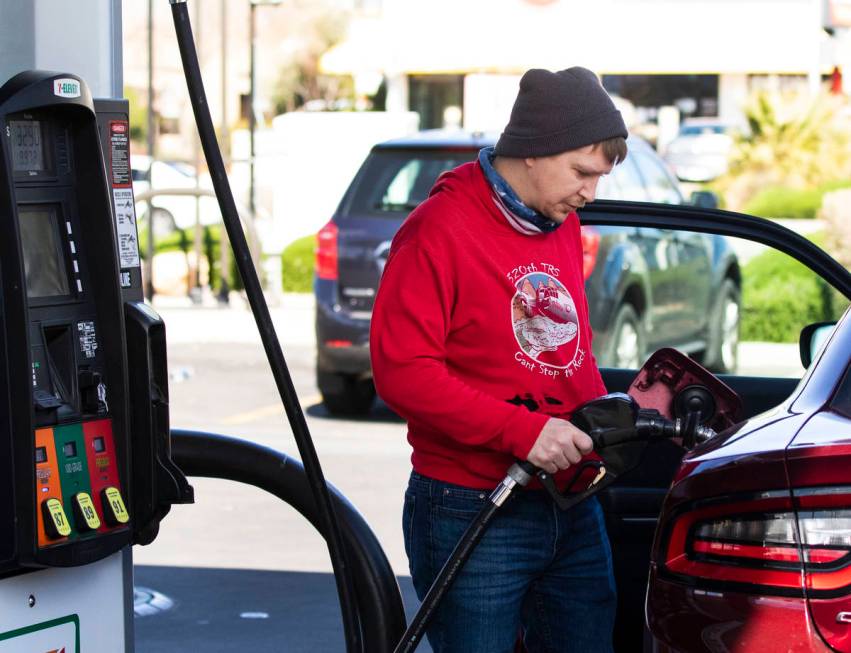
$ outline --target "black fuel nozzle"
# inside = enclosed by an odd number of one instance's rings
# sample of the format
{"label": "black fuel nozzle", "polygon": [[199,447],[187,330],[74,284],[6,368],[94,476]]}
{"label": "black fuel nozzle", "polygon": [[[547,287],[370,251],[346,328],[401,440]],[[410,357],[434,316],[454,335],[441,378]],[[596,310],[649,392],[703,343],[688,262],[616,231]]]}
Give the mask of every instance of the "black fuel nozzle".
{"label": "black fuel nozzle", "polygon": [[563,493],[556,487],[553,476],[542,470],[537,470],[536,475],[560,509],[568,509],[612,483],[620,476],[638,466],[649,442],[680,438],[687,448],[715,436],[715,431],[698,423],[698,414],[690,413],[685,420],[680,418],[668,419],[655,409],[641,409],[631,396],[621,393],[613,393],[588,402],[577,409],[569,420],[591,437],[598,460],[590,460],[581,464]]}
{"label": "black fuel nozzle", "polygon": [[716,432],[712,429],[698,423],[693,419],[684,420],[680,418],[670,419],[664,417],[655,409],[640,409],[635,425],[636,438],[640,439],[657,440],[676,438],[695,443],[701,443],[715,436]]}
{"label": "black fuel nozzle", "polygon": [[692,420],[683,420],[678,417],[674,419],[669,419],[661,415],[658,410],[648,409],[641,409],[638,413],[638,418],[635,422],[635,430],[637,438],[652,440],[663,440],[669,438],[681,438],[685,440],[692,440],[697,443],[704,442],[718,434],[710,428],[696,423]]}

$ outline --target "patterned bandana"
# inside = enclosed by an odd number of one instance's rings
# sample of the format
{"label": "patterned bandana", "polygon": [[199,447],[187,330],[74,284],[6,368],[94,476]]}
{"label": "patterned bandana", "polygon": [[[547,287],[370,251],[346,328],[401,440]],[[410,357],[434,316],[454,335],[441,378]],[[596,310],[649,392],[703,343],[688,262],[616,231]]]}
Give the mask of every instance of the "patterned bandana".
{"label": "patterned bandana", "polygon": [[519,232],[528,235],[534,235],[553,232],[560,224],[551,220],[523,203],[503,177],[493,167],[494,147],[486,147],[481,150],[478,157],[479,163],[493,191],[493,200],[511,226]]}

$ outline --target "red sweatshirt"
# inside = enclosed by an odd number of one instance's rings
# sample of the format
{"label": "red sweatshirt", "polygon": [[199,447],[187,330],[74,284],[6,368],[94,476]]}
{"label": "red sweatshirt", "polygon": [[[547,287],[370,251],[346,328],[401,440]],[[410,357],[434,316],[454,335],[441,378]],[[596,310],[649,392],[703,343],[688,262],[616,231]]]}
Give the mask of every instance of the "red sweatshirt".
{"label": "red sweatshirt", "polygon": [[513,228],[501,211],[477,161],[463,165],[440,177],[427,199],[407,218],[393,241],[373,310],[370,343],[373,372],[377,392],[407,423],[414,470],[426,476],[473,488],[491,488],[501,480],[514,459],[525,459],[549,416],[567,418],[578,405],[606,393],[591,350],[592,337],[584,288],[579,222],[574,213],[554,232],[526,236]]}

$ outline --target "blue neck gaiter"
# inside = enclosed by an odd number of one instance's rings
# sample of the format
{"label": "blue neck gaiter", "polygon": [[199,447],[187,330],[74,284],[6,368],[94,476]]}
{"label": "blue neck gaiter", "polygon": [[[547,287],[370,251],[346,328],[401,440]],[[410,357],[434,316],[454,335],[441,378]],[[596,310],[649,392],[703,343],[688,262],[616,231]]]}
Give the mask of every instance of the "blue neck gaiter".
{"label": "blue neck gaiter", "polygon": [[524,229],[519,228],[512,220],[508,219],[510,225],[523,233],[529,231],[540,233],[548,233],[554,231],[561,224],[553,221],[523,203],[508,183],[493,167],[494,147],[486,147],[479,151],[478,161],[498,201]]}

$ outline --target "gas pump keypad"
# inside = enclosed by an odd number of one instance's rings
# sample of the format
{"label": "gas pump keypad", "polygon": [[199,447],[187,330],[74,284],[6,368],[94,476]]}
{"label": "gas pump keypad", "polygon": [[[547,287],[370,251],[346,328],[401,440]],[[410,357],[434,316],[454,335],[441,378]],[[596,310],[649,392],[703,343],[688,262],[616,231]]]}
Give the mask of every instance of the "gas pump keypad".
{"label": "gas pump keypad", "polygon": [[105,419],[42,429],[36,431],[36,446],[34,454],[36,469],[36,494],[42,506],[39,527],[39,548],[50,547],[62,541],[104,533],[123,527],[129,523],[129,515],[122,499],[116,461],[111,419]]}

